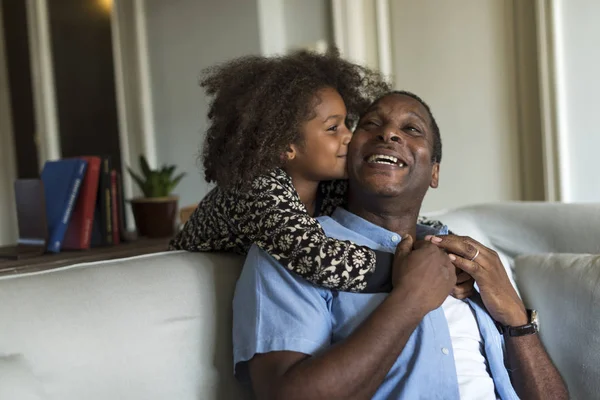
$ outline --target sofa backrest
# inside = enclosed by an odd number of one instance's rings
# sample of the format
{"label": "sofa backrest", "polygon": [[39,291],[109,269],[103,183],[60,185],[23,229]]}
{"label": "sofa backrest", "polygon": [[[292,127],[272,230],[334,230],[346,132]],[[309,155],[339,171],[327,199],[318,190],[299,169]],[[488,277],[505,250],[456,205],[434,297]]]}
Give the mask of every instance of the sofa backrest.
{"label": "sofa backrest", "polygon": [[238,384],[233,376],[231,333],[231,308],[233,292],[243,261],[242,257],[224,254],[172,252],[115,261],[78,265],[54,271],[0,279],[0,370],[13,371],[0,377],[0,398],[9,400],[17,392],[21,398],[54,400],[157,399],[242,399],[248,397],[249,391]]}
{"label": "sofa backrest", "polygon": [[521,288],[522,297],[527,307],[539,310],[540,336],[549,354],[568,385],[571,399],[597,399],[600,393],[600,255],[574,254],[541,254],[516,257],[515,264],[517,283]]}

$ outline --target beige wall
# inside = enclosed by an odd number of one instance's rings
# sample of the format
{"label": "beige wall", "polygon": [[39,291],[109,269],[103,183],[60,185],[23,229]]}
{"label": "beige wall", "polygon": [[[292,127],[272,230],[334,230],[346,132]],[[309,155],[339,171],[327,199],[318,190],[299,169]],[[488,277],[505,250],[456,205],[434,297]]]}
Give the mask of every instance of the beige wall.
{"label": "beige wall", "polygon": [[6,71],[6,61],[5,57],[2,18],[2,9],[0,6],[0,246],[4,245],[13,244],[17,240],[16,214],[13,183],[15,176],[14,151],[10,116],[9,95],[8,85]]}
{"label": "beige wall", "polygon": [[600,147],[600,126],[598,119],[600,108],[600,0],[555,0],[554,4],[554,37],[555,55],[557,60],[555,68],[557,113],[558,119],[558,146],[561,181],[561,190],[562,200],[570,202],[600,202],[600,181],[597,176]]}
{"label": "beige wall", "polygon": [[175,164],[183,171],[188,173],[176,190],[180,197],[181,205],[195,204],[210,190],[197,163],[198,151],[207,127],[206,120],[208,101],[198,83],[202,69],[238,56],[261,53],[257,1],[237,0],[178,0],[176,5],[164,0],[146,0],[148,53],[156,140],[157,159],[159,163]]}
{"label": "beige wall", "polygon": [[331,18],[330,5],[328,0],[284,0],[282,3],[283,9],[285,33],[286,51],[293,50],[300,48],[311,48],[316,49],[317,42],[331,43],[332,39]]}
{"label": "beige wall", "polygon": [[505,0],[456,0],[450,1],[428,0],[390,0],[394,75],[396,88],[413,91],[429,103],[441,129],[443,141],[440,188],[429,191],[424,204],[424,212],[477,203],[523,199],[521,146],[520,142],[519,95],[517,88],[517,64],[514,32],[515,22],[513,2]]}

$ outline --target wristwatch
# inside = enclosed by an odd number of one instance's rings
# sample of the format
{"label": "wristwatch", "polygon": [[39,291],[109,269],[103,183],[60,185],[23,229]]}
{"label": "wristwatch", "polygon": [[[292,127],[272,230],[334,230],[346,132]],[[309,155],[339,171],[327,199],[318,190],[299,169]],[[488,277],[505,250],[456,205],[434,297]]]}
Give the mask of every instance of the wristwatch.
{"label": "wristwatch", "polygon": [[501,325],[500,329],[502,334],[511,337],[516,337],[529,335],[534,334],[539,332],[539,325],[538,314],[536,310],[527,309],[529,323],[524,325],[515,327]]}

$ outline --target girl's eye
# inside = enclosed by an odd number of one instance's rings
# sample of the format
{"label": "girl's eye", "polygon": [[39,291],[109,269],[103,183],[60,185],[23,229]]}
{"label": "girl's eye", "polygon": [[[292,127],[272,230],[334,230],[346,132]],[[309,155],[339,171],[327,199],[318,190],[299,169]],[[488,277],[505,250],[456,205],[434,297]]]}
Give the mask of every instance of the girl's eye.
{"label": "girl's eye", "polygon": [[335,125],[330,127],[326,130],[328,131],[332,131],[333,132],[337,131],[338,127],[338,125]]}

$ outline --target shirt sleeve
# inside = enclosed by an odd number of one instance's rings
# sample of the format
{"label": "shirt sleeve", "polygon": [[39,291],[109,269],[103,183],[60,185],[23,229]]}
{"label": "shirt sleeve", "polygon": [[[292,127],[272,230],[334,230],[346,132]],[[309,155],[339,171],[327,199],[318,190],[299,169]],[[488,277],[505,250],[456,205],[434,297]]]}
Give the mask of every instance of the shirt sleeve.
{"label": "shirt sleeve", "polygon": [[247,362],[253,358],[255,354],[277,351],[290,351],[313,355],[326,348],[330,345],[332,330],[332,323],[330,315],[331,293],[327,290],[319,288],[285,270],[275,259],[254,245],[250,250],[242,272],[236,286],[233,304],[233,338],[234,372],[241,381],[248,381]]}
{"label": "shirt sleeve", "polygon": [[[170,243],[170,249],[193,251],[231,251],[244,254],[252,244],[256,244],[276,259],[288,270],[317,285],[342,291],[371,293],[389,291],[391,287],[391,274],[393,254],[375,251],[365,246],[360,246],[350,241],[335,239],[327,236],[318,222],[308,214],[289,177],[283,170],[276,170],[269,174],[257,178],[249,191],[244,192],[215,188],[204,198],[182,230]],[[321,190],[327,210],[342,203],[347,186],[345,181],[334,181],[322,185]]]}
{"label": "shirt sleeve", "polygon": [[[338,240],[326,236],[318,222],[308,214],[289,177],[283,170],[276,170],[271,173],[256,179],[250,190],[243,192],[216,188],[205,197],[181,232],[171,241],[170,248],[174,250],[203,251],[231,251],[242,252],[255,244],[274,257],[288,270],[320,286],[346,291],[357,292],[367,291],[371,292],[386,291],[391,275],[391,257],[383,256],[378,260],[379,254],[366,247],[357,245],[349,241]],[[339,190],[343,190],[343,184],[335,195],[340,196]]]}

